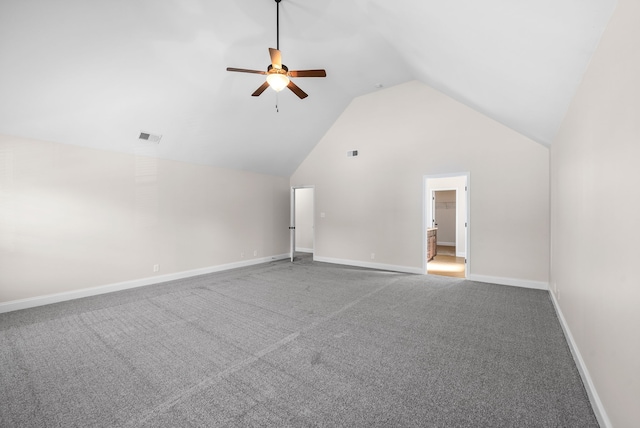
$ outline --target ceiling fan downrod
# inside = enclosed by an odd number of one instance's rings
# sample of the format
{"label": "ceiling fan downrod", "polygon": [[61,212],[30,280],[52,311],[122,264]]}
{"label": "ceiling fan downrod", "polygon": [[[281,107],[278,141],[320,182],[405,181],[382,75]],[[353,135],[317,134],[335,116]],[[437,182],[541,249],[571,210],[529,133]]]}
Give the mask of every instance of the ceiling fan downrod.
{"label": "ceiling fan downrod", "polygon": [[275,1],[277,4],[277,26],[276,24],[277,30],[277,38],[276,49],[280,51],[279,46],[279,2],[280,4],[281,0],[275,0]]}

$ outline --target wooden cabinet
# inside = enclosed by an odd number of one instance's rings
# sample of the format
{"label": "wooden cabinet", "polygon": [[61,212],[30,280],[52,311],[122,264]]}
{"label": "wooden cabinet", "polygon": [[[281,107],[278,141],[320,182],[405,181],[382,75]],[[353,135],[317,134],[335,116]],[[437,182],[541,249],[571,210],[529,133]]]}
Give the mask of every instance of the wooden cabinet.
{"label": "wooden cabinet", "polygon": [[427,238],[426,242],[427,250],[427,261],[432,260],[437,254],[437,228],[427,229]]}

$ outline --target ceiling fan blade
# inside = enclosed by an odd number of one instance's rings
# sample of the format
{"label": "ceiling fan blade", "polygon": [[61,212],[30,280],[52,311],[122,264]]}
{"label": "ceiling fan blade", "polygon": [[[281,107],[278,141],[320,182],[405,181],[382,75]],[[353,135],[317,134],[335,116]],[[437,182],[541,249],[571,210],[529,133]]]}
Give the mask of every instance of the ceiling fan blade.
{"label": "ceiling fan blade", "polygon": [[301,89],[291,81],[290,80],[287,86],[292,92],[293,92],[301,99],[305,99],[308,95]]}
{"label": "ceiling fan blade", "polygon": [[326,77],[326,71],[323,69],[319,69],[315,70],[297,70],[289,71],[288,74],[289,76],[294,78],[299,77]]}
{"label": "ceiling fan blade", "polygon": [[229,67],[225,70],[232,72],[237,72],[250,73],[261,74],[263,75],[268,74],[264,71],[254,70]]}
{"label": "ceiling fan blade", "polygon": [[270,48],[269,49],[270,55],[273,68],[277,68],[280,69],[282,68],[281,55],[280,51],[278,49]]}
{"label": "ceiling fan blade", "polygon": [[252,96],[256,96],[256,97],[260,95],[269,87],[269,83],[265,81],[257,90],[252,93]]}

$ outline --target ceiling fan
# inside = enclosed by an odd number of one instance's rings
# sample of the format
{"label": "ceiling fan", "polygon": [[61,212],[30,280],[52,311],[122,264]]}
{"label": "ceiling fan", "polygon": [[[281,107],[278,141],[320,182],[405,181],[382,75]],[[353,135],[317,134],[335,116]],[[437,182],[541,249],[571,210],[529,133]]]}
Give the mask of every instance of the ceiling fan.
{"label": "ceiling fan", "polygon": [[289,78],[308,77],[326,77],[326,72],[324,69],[308,70],[290,70],[281,62],[281,53],[279,49],[279,4],[282,0],[275,0],[277,7],[277,49],[269,48],[271,62],[266,71],[254,70],[228,67],[227,71],[259,74],[266,75],[266,80],[251,96],[260,96],[270,85],[277,93],[287,87],[301,99],[305,99],[308,95],[293,82]]}

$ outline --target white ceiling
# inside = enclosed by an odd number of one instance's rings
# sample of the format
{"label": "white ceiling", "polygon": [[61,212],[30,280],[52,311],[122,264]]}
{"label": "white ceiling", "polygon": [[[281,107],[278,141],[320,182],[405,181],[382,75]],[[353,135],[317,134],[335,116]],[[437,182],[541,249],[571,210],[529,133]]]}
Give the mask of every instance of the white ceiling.
{"label": "white ceiling", "polygon": [[268,47],[276,47],[276,2],[272,0],[0,0],[0,133],[132,153],[140,130],[164,135],[156,151],[163,158],[286,176],[294,171],[354,97],[378,90],[376,83],[390,87],[416,78],[546,146],[554,137],[617,0],[323,0],[283,0],[280,4],[280,46],[284,63],[291,69],[326,68],[327,78],[300,78],[294,80],[310,97],[300,100],[287,90],[277,95],[270,88],[257,98],[249,96],[263,81],[263,75],[226,72],[227,66],[265,70],[269,63]]}

